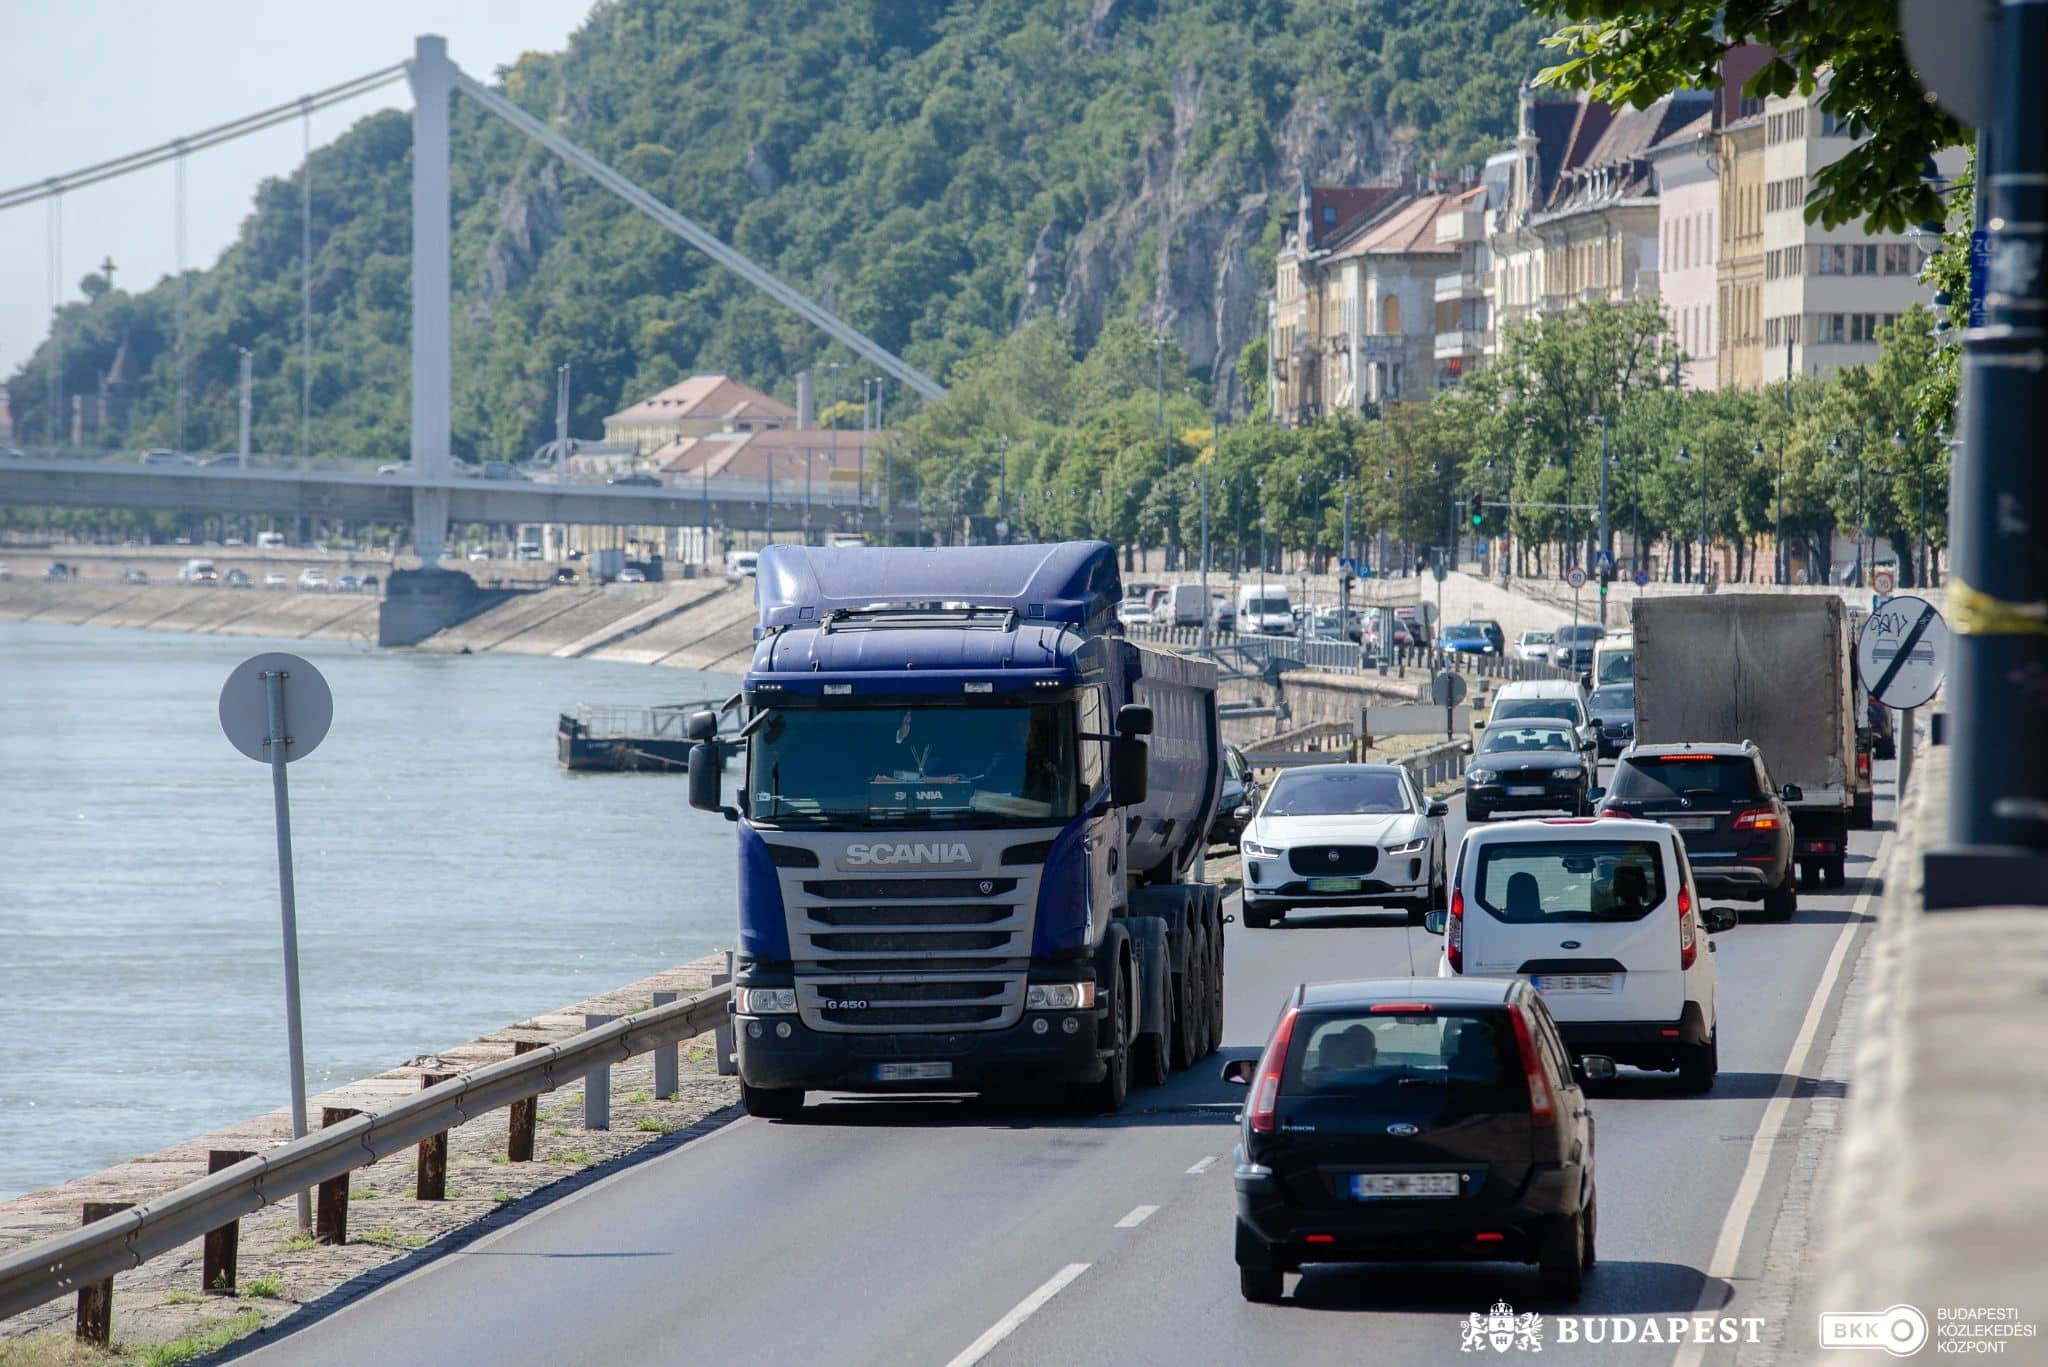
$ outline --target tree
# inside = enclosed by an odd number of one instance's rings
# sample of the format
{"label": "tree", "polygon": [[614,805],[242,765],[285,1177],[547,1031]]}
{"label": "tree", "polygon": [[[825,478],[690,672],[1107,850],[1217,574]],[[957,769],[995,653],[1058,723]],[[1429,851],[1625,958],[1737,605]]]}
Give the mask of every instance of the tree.
{"label": "tree", "polygon": [[1903,48],[1894,0],[1527,0],[1531,8],[1561,26],[1544,42],[1563,58],[1540,73],[1539,82],[1586,89],[1594,98],[1641,107],[1679,89],[1719,87],[1723,54],[1731,46],[1758,42],[1777,55],[1744,83],[1745,96],[1813,94],[1824,72],[1832,74],[1818,107],[1847,125],[1860,141],[1841,160],[1815,173],[1806,211],[1808,218],[1832,227],[1863,218],[1870,232],[1892,232],[1945,215],[1940,193],[1920,178],[1931,156],[1963,140],[1963,130],[1954,118],[1925,98]]}

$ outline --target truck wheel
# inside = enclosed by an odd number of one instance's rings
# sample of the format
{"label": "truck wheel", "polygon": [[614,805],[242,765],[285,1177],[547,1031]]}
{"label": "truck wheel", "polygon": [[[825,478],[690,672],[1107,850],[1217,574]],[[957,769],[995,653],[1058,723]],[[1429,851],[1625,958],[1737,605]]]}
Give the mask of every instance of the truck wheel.
{"label": "truck wheel", "polygon": [[1240,1268],[1240,1288],[1243,1299],[1249,1302],[1263,1304],[1275,1303],[1281,1300],[1284,1292],[1284,1274],[1278,1270],[1264,1269]]}
{"label": "truck wheel", "polygon": [[1128,1095],[1131,1064],[1131,1051],[1128,1039],[1130,1005],[1124,983],[1119,981],[1113,989],[1109,1006],[1110,1052],[1103,1077],[1098,1081],[1078,1085],[1071,1090],[1076,1108],[1088,1114],[1109,1114],[1121,1109]]}
{"label": "truck wheel", "polygon": [[1797,910],[1797,894],[1794,872],[1788,868],[1785,876],[1778,886],[1767,890],[1764,897],[1763,910],[1767,917],[1774,920],[1788,921],[1792,919]]}
{"label": "truck wheel", "polygon": [[1147,1033],[1138,1036],[1133,1052],[1133,1079],[1139,1087],[1155,1087],[1163,1084],[1170,1075],[1170,1053],[1171,1017],[1175,1012],[1170,993],[1164,1007],[1169,1017],[1167,1032]]}
{"label": "truck wheel", "polygon": [[1175,1069],[1186,1069],[1198,1060],[1193,1033],[1193,1014],[1196,1003],[1193,986],[1195,967],[1191,957],[1183,973],[1171,975],[1170,1029],[1168,1035],[1172,1065]]}
{"label": "truck wheel", "polygon": [[1189,967],[1188,976],[1191,1046],[1193,1057],[1197,1060],[1207,1057],[1213,1048],[1211,1024],[1209,1018],[1210,936],[1205,925],[1191,936],[1189,948]]}
{"label": "truck wheel", "polygon": [[1213,929],[1209,983],[1209,1018],[1211,1023],[1208,1053],[1214,1054],[1223,1041],[1224,1004],[1225,942],[1220,897],[1212,904]]}
{"label": "truck wheel", "polygon": [[741,1097],[744,1107],[750,1116],[774,1120],[794,1119],[802,1112],[805,1099],[805,1090],[792,1088],[760,1088],[741,1083]]}
{"label": "truck wheel", "polygon": [[1825,880],[1829,886],[1836,888],[1845,887],[1846,877],[1845,859],[1837,857],[1826,861],[1823,867]]}

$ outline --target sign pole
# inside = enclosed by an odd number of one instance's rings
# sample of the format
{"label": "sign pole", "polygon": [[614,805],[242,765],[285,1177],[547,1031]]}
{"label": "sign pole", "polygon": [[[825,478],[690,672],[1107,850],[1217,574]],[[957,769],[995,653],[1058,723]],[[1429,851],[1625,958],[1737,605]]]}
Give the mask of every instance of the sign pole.
{"label": "sign pole", "polygon": [[[307,1134],[298,950],[287,769],[290,734],[287,728],[285,693],[286,670],[260,671],[266,694],[268,723],[265,745],[272,777],[281,916],[290,1079],[292,1133],[295,1140]],[[308,1233],[312,1227],[310,1193],[303,1189],[296,1195],[299,1232]]]}

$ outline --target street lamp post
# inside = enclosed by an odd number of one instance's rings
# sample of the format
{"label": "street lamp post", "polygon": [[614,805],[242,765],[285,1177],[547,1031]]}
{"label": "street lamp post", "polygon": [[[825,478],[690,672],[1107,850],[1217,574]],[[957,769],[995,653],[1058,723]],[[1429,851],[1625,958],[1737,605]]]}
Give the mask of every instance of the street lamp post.
{"label": "street lamp post", "polygon": [[[1707,581],[1707,572],[1709,549],[1707,490],[1707,463],[1702,457],[1699,461],[1700,481],[1700,515],[1698,540],[1700,557],[1697,581],[1704,585]],[[1692,459],[1687,446],[1681,445],[1676,458],[1682,463],[1690,463]]]}

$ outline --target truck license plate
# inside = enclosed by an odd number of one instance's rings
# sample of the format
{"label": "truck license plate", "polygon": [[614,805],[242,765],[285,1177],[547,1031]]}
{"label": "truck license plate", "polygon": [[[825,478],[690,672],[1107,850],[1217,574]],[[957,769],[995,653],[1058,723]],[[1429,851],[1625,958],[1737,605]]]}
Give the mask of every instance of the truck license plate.
{"label": "truck license plate", "polygon": [[1611,974],[1539,974],[1532,976],[1531,982],[1539,991],[1549,993],[1597,993],[1610,994],[1615,991],[1615,977]]}
{"label": "truck license plate", "polygon": [[1359,890],[1361,886],[1361,879],[1356,877],[1324,877],[1308,879],[1308,889],[1312,892],[1351,892]]}
{"label": "truck license plate", "polygon": [[1350,1193],[1353,1198],[1363,1200],[1423,1197],[1454,1197],[1458,1195],[1459,1181],[1457,1173],[1354,1174],[1350,1179]]}
{"label": "truck license plate", "polygon": [[876,1065],[876,1080],[886,1082],[949,1080],[952,1076],[953,1065],[948,1061],[934,1062],[889,1062]]}

